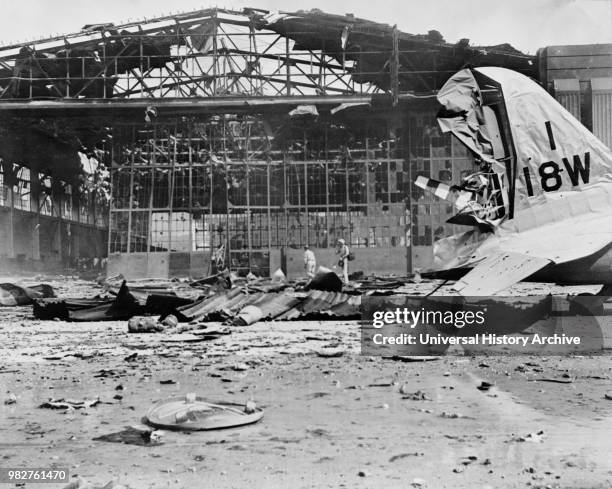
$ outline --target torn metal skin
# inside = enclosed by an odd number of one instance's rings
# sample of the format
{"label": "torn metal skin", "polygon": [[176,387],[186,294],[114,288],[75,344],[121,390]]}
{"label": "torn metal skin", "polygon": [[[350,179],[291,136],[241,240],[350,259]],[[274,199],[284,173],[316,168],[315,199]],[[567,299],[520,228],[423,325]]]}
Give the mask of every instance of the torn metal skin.
{"label": "torn metal skin", "polygon": [[455,204],[459,211],[449,222],[473,226],[471,231],[439,240],[434,246],[434,262],[438,276],[473,269],[454,286],[463,295],[486,295],[496,293],[523,279],[572,283],[612,283],[612,256],[609,251],[612,240],[612,152],[535,82],[521,74],[502,68],[475,68],[463,70],[451,77],[439,92],[438,99],[443,107],[438,119],[441,129],[459,139],[476,157],[477,171],[446,191],[440,191],[440,182],[420,182],[420,186]]}

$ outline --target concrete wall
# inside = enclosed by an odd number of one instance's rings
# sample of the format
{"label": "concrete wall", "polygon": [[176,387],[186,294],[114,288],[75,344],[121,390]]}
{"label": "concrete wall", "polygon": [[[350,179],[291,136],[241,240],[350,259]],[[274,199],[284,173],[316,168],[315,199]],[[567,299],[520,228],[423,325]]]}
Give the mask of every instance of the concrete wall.
{"label": "concrete wall", "polygon": [[[187,277],[197,278],[209,275],[210,253],[206,252],[180,253],[114,253],[109,255],[107,270],[108,276],[122,274],[126,279]],[[407,258],[408,248],[356,248],[352,250],[357,258],[349,264],[349,273],[360,271],[367,275],[386,275],[405,276],[408,272],[408,262]],[[270,257],[270,274],[284,265],[288,278],[296,278],[305,276],[303,265],[303,250],[287,248],[283,250],[271,250]],[[313,248],[317,261],[317,265],[331,268],[337,264],[339,258],[334,249],[324,248]]]}
{"label": "concrete wall", "polygon": [[0,271],[21,272],[36,272],[63,273],[68,268],[73,268],[77,266],[77,258],[90,258],[106,256],[107,246],[108,230],[91,226],[59,219],[56,217],[15,209],[12,214],[12,238],[11,234],[11,212],[8,207],[0,206]]}
{"label": "concrete wall", "polygon": [[180,278],[189,277],[196,278],[206,276],[209,272],[210,252],[174,253],[155,252],[151,253],[113,253],[108,256],[107,275],[111,276],[121,274],[127,279],[152,278],[168,278],[175,277]]}
{"label": "concrete wall", "polygon": [[27,271],[36,272],[45,271],[54,272],[63,270],[62,257],[58,245],[58,223],[50,218],[44,219],[33,213],[17,210],[13,214],[13,220],[12,247],[10,242],[11,238],[10,228],[11,224],[9,208],[3,208],[0,212],[0,257],[2,268],[8,271],[16,272]]}
{"label": "concrete wall", "polygon": [[281,251],[282,250],[276,249],[270,251],[270,259],[269,264],[270,275],[272,275],[275,271],[279,269],[283,269],[283,259]]}
{"label": "concrete wall", "polygon": [[[349,274],[354,272],[361,271],[366,275],[385,275],[406,276],[408,272],[408,249],[404,247],[394,248],[352,248],[356,260],[349,262]],[[286,248],[284,251],[286,259],[286,275],[290,278],[304,277],[303,249],[296,249]],[[317,260],[317,266],[324,266],[330,268],[337,264],[339,258],[334,249],[326,248],[311,248]]]}

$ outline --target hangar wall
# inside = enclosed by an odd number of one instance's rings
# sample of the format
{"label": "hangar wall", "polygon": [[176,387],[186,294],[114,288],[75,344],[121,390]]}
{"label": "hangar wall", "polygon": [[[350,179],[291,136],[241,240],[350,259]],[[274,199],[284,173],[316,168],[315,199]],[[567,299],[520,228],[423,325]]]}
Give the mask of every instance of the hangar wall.
{"label": "hangar wall", "polygon": [[432,246],[438,238],[460,231],[458,227],[444,223],[453,210],[448,204],[422,191],[412,183],[420,175],[449,182],[460,179],[474,164],[464,148],[439,132],[435,118],[435,104],[431,100],[431,108],[422,107],[393,112],[378,112],[365,108],[340,116],[305,114],[299,117],[226,114],[199,121],[175,121],[143,126],[127,125],[114,133],[112,184],[113,194],[110,222],[109,271],[136,277],[189,275],[197,276],[216,271],[213,257],[240,274],[268,275],[281,264],[290,277],[302,275],[302,246],[312,246],[322,265],[333,266],[335,242],[342,237],[358,256],[351,269],[369,274],[402,275],[431,265]]}
{"label": "hangar wall", "polygon": [[[435,93],[450,75],[465,66],[504,66],[534,77],[538,67],[533,58],[506,44],[473,47],[466,38],[450,44],[434,29],[425,34],[404,33],[393,26],[316,10],[278,13],[248,8],[237,10],[212,8],[123,24],[90,24],[75,32],[43,40],[0,47],[0,106],[3,117],[0,126],[0,155],[11,170],[25,168],[35,171],[32,183],[44,187],[48,176],[56,192],[36,192],[36,206],[24,211],[41,217],[50,205],[53,225],[32,225],[33,261],[47,253],[63,263],[96,250],[101,238],[84,247],[91,225],[97,230],[106,225],[69,215],[68,207],[86,209],[89,205],[73,204],[85,190],[78,184],[68,197],[65,190],[81,175],[76,150],[94,153],[112,173],[112,206],[109,218],[108,248],[111,274],[118,270],[127,276],[200,274],[223,262],[242,275],[251,271],[263,276],[280,265],[289,270],[294,253],[307,243],[325,257],[341,236],[365,259],[354,263],[368,273],[405,273],[430,266],[436,240],[461,229],[446,224],[450,206],[420,191],[412,182],[420,175],[455,183],[474,166],[465,151],[437,132]],[[17,236],[13,219],[7,256],[14,261]],[[27,126],[28,134],[15,130],[15,123]],[[3,145],[4,131],[11,134]]]}
{"label": "hangar wall", "polygon": [[540,79],[544,85],[557,99],[568,110],[601,140],[608,146],[612,148],[612,44],[592,44],[584,45],[551,46],[539,50],[538,55],[540,70]]}
{"label": "hangar wall", "polygon": [[0,240],[0,270],[5,272],[44,271],[62,271],[68,268],[78,268],[81,261],[91,262],[95,257],[100,258],[106,256],[108,215],[104,205],[89,198],[85,195],[73,195],[69,185],[58,185],[59,179],[54,179],[48,175],[36,174],[24,166],[13,164],[14,173],[18,178],[12,182],[6,178],[7,163],[0,165],[0,233],[3,239]]}

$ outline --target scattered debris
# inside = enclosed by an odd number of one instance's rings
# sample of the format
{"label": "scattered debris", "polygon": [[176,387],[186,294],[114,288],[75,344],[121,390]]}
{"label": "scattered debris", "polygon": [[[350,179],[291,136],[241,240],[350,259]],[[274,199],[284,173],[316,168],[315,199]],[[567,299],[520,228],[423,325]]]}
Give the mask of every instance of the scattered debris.
{"label": "scattered debris", "polygon": [[115,443],[119,443],[142,446],[157,446],[162,444],[160,435],[152,435],[157,432],[147,427],[135,426],[131,426],[121,431],[99,436],[100,437],[93,438],[94,441],[103,441]]}
{"label": "scattered debris", "polygon": [[540,443],[544,441],[544,432],[545,431],[541,430],[535,433],[530,433],[524,436],[520,436],[514,437],[510,440],[512,441],[519,442],[535,442]]}
{"label": "scattered debris", "polygon": [[310,435],[317,437],[328,437],[330,433],[326,430],[321,428],[316,428],[314,429],[310,429],[305,431]]}
{"label": "scattered debris", "polygon": [[155,430],[150,433],[150,439],[151,443],[160,444],[163,436],[163,431],[159,430]]}
{"label": "scattered debris", "polygon": [[173,328],[177,326],[178,325],[178,321],[177,317],[171,314],[167,316],[161,321],[163,325],[169,328]]}
{"label": "scattered debris", "polygon": [[240,372],[249,370],[251,368],[245,363],[236,363],[238,364],[234,364],[229,367],[229,370]]}
{"label": "scattered debris", "polygon": [[151,317],[143,317],[137,316],[131,318],[128,322],[128,332],[133,333],[142,333],[159,332],[165,330],[162,324],[158,323],[156,319]]}
{"label": "scattered debris", "polygon": [[336,273],[324,267],[319,267],[317,274],[315,276],[306,287],[306,290],[310,290],[314,289],[322,291],[337,292],[341,292],[343,285],[342,281]]}
{"label": "scattered debris", "polygon": [[487,381],[481,381],[481,383],[478,387],[477,385],[477,389],[482,391],[486,391],[490,390],[490,388],[494,386],[494,383],[491,383]]}
{"label": "scattered debris", "polygon": [[314,392],[314,393],[307,395],[305,399],[310,400],[327,396],[331,395],[330,394],[326,392]]}
{"label": "scattered debris", "polygon": [[420,390],[415,391],[417,392],[411,393],[403,392],[402,389],[405,386],[402,386],[401,390],[400,388],[400,393],[405,394],[407,394],[402,396],[402,399],[406,400],[425,401],[431,401],[432,399],[423,392]]}
{"label": "scattered debris", "polygon": [[460,419],[458,418],[465,419],[475,419],[474,417],[466,416],[459,413],[455,413],[442,411],[444,412],[440,413],[439,417],[443,418],[452,419]]}
{"label": "scattered debris", "polygon": [[99,398],[94,399],[78,400],[62,399],[52,399],[39,405],[39,408],[55,409],[68,411],[69,410],[82,409],[86,409],[95,406],[101,402]]}
{"label": "scattered debris", "polygon": [[11,283],[0,283],[0,306],[16,306],[32,304],[36,298],[37,299],[51,297],[56,297],[52,287],[46,284],[42,284],[34,286],[26,287]]}
{"label": "scattered debris", "polygon": [[328,351],[321,350],[316,352],[316,353],[318,357],[327,358],[336,358],[341,357],[346,353],[342,350]]}
{"label": "scattered debris", "polygon": [[429,355],[413,356],[396,355],[388,357],[384,357],[382,358],[389,359],[404,362],[426,362],[438,360],[443,357],[437,356],[427,356]]}
{"label": "scattered debris", "polygon": [[179,297],[173,289],[167,284],[160,286],[146,287],[134,285],[129,288],[126,281],[122,280],[121,285],[115,290],[112,285],[114,279],[107,279],[106,284],[108,294],[104,297],[52,299],[34,298],[34,316],[38,319],[51,319],[56,318],[68,321],[95,321],[126,320],[139,315],[161,315],[165,317],[177,308],[193,302],[201,294],[194,289],[184,297]]}
{"label": "scattered debris", "polygon": [[556,383],[567,384],[573,383],[573,380],[570,378],[560,378],[562,379],[556,378],[537,378],[533,379],[528,379],[529,381],[546,382]]}
{"label": "scattered debris", "polygon": [[390,463],[395,462],[395,461],[410,457],[416,457],[425,455],[421,452],[414,452],[412,453],[403,453],[396,455],[392,456],[389,460]]}
{"label": "scattered debris", "polygon": [[465,466],[466,466],[471,464],[477,460],[479,458],[476,456],[472,455],[470,456],[464,457],[464,460],[460,463]]}
{"label": "scattered debris", "polygon": [[288,280],[287,279],[285,275],[281,269],[279,267],[272,275],[272,280],[275,282],[285,282]]}
{"label": "scattered debris", "polygon": [[4,402],[5,405],[9,405],[16,404],[17,402],[17,398],[15,394],[13,393],[8,393],[8,395]]}

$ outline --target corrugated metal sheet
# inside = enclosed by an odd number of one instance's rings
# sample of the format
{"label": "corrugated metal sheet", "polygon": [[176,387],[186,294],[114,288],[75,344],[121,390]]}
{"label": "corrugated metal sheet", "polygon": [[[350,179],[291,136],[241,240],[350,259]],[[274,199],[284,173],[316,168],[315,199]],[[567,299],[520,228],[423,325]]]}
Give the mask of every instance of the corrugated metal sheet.
{"label": "corrugated metal sheet", "polygon": [[359,309],[361,302],[361,296],[342,293],[313,290],[306,292],[296,292],[292,290],[283,292],[265,292],[247,293],[245,289],[236,288],[201,300],[191,306],[178,308],[177,311],[187,319],[204,321],[234,318],[236,324],[251,324],[251,321],[264,320],[289,320],[301,318],[322,316],[343,317],[351,317],[359,314]]}
{"label": "corrugated metal sheet", "polygon": [[212,296],[199,301],[194,304],[187,307],[183,307],[176,309],[189,320],[198,319],[218,310],[229,301],[243,292],[240,289],[237,288],[229,290],[223,293]]}
{"label": "corrugated metal sheet", "polygon": [[322,311],[322,314],[340,318],[346,318],[356,316],[360,316],[361,296],[350,296],[350,298],[346,301],[335,305],[327,311]]}
{"label": "corrugated metal sheet", "polygon": [[262,319],[274,319],[295,306],[300,303],[303,299],[292,294],[286,293],[268,293],[261,300],[252,304],[260,308],[262,312]]}
{"label": "corrugated metal sheet", "polygon": [[593,134],[603,142],[610,148],[612,148],[612,78],[591,78],[592,98]]}
{"label": "corrugated metal sheet", "polygon": [[333,316],[340,317],[351,316],[359,313],[359,307],[361,303],[361,296],[350,295],[342,293],[313,290],[309,294],[302,302],[278,317],[277,320],[289,320],[320,315]]}
{"label": "corrugated metal sheet", "polygon": [[571,113],[577,120],[581,120],[580,99],[580,83],[578,79],[555,79],[553,82],[555,97],[563,107]]}
{"label": "corrugated metal sheet", "polygon": [[242,309],[248,305],[254,304],[259,301],[265,296],[265,292],[256,292],[258,293],[245,294],[236,297],[236,300],[232,300],[231,304],[226,304],[222,306],[222,310],[230,317],[238,313]]}

